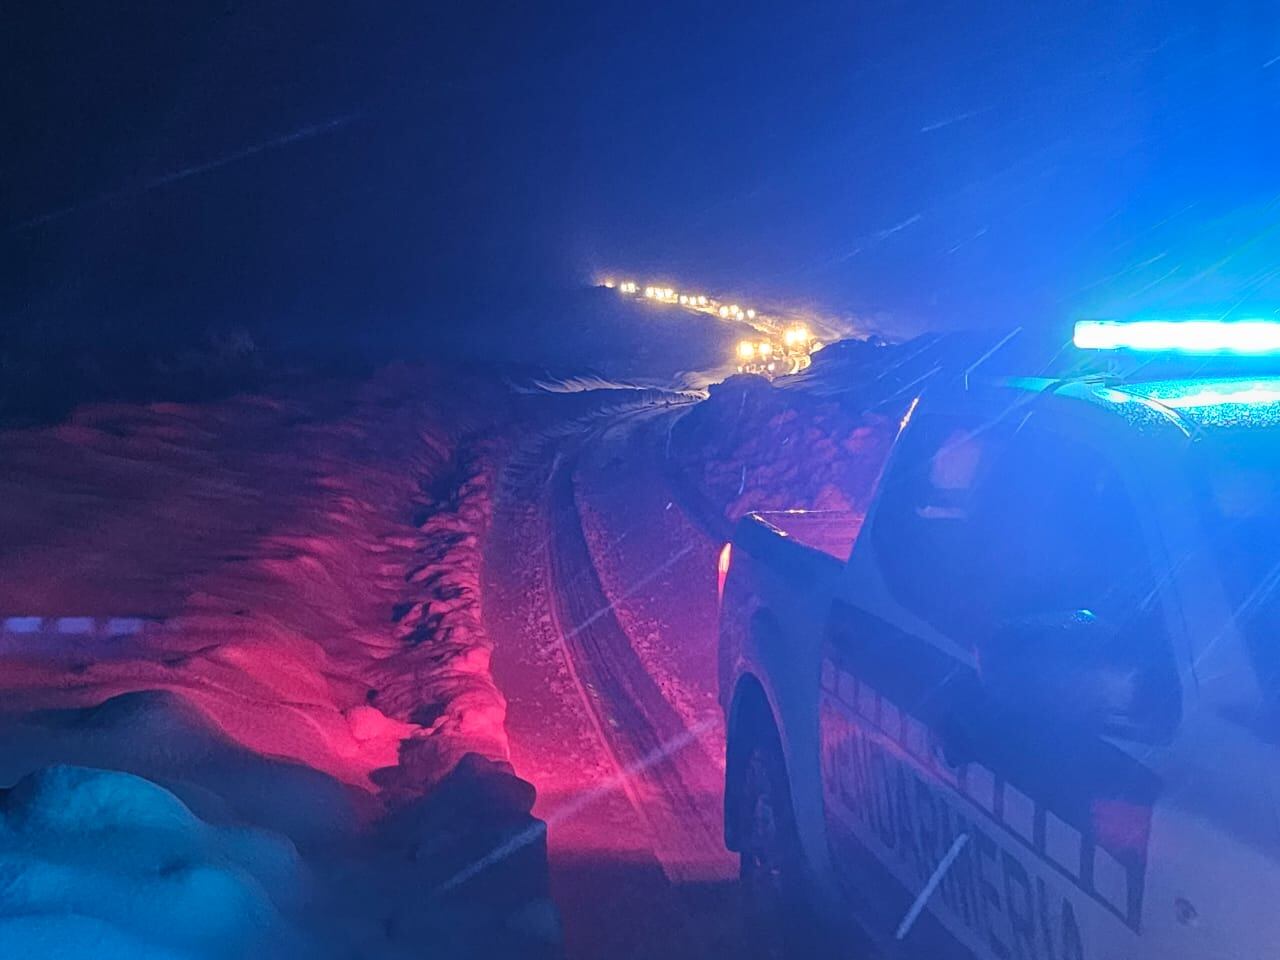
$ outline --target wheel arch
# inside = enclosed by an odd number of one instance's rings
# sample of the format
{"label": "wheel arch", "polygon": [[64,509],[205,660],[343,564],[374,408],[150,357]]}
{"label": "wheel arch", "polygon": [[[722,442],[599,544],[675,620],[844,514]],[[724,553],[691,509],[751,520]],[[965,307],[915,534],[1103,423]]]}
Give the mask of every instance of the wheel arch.
{"label": "wheel arch", "polygon": [[726,766],[724,800],[724,834],[726,847],[733,851],[740,851],[741,843],[739,832],[742,821],[741,798],[744,772],[751,745],[761,736],[770,736],[780,742],[780,734],[774,712],[762,682],[754,673],[746,672],[739,676],[735,686],[726,726]]}

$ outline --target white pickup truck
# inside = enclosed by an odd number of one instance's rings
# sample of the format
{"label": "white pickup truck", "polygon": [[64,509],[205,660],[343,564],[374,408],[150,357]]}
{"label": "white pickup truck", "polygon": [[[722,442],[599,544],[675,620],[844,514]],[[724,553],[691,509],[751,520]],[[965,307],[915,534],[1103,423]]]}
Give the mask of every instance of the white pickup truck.
{"label": "white pickup truck", "polygon": [[727,727],[726,843],[738,853],[760,954],[1021,960],[1194,960],[1280,957],[1280,531],[1280,378],[1126,380],[1084,377],[1057,381],[1023,379],[921,394],[907,413],[860,531],[855,518],[796,514],[751,515],[741,521],[721,558],[720,682]]}

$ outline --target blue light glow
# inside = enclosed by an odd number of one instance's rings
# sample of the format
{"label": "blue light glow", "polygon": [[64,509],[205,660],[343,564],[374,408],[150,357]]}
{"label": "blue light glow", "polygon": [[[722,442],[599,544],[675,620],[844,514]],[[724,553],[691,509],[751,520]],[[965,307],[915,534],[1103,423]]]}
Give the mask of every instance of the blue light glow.
{"label": "blue light glow", "polygon": [[1255,355],[1280,354],[1280,323],[1266,320],[1220,321],[1078,321],[1075,326],[1073,341],[1076,348],[1100,350],[1128,350],[1142,352],[1164,352],[1194,355]]}
{"label": "blue light glow", "polygon": [[1146,397],[1168,408],[1175,409],[1194,409],[1229,405],[1260,406],[1272,406],[1280,404],[1280,381],[1268,380],[1186,381],[1153,385],[1142,392]]}
{"label": "blue light glow", "polygon": [[1134,383],[1113,386],[1094,384],[1087,387],[1088,391],[1099,400],[1116,406],[1117,410],[1133,410],[1139,408],[1162,415],[1190,437],[1205,429],[1220,430],[1275,430],[1280,427],[1280,377],[1254,378],[1221,378],[1207,379],[1198,377]]}

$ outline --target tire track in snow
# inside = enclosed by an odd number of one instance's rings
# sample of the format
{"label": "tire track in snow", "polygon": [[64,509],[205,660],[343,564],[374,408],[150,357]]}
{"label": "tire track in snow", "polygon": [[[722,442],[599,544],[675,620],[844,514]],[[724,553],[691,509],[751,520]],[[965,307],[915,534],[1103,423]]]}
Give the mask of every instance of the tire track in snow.
{"label": "tire track in snow", "polygon": [[707,798],[719,795],[718,771],[697,740],[697,731],[689,730],[644,667],[610,605],[593,563],[575,501],[573,478],[576,455],[571,449],[557,459],[547,489],[547,508],[551,524],[546,559],[554,588],[552,610],[570,661],[607,744],[624,774],[627,792],[651,827],[656,855],[673,880],[697,879],[725,856],[718,810],[708,810]]}

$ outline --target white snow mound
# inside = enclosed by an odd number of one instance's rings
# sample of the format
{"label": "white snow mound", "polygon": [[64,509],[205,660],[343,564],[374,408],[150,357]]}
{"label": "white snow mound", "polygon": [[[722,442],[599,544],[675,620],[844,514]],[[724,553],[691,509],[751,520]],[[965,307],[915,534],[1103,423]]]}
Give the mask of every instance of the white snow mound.
{"label": "white snow mound", "polygon": [[24,777],[0,799],[0,940],[9,955],[36,958],[204,958],[305,955],[301,939],[280,913],[302,897],[306,880],[291,842],[260,831],[212,825],[199,819],[168,790],[132,774],[69,766],[52,766]]}

